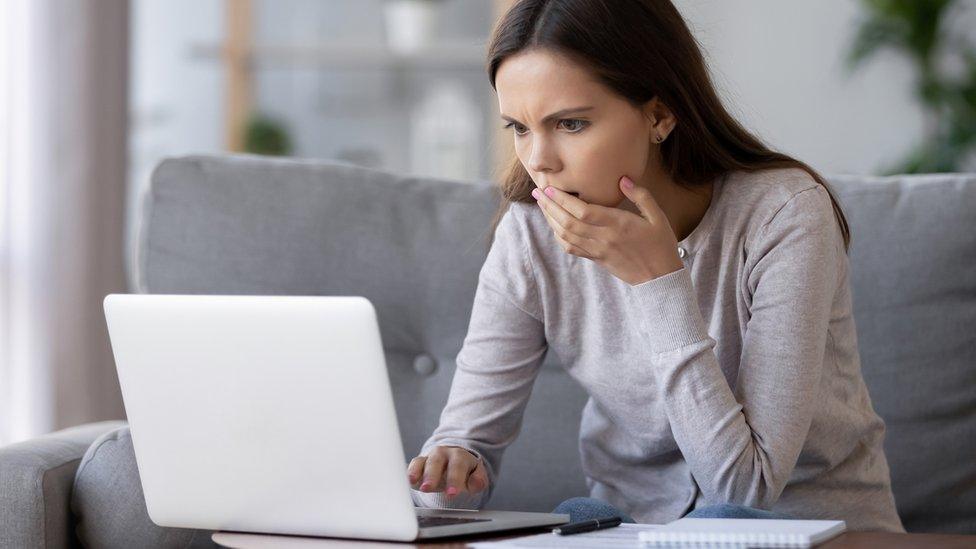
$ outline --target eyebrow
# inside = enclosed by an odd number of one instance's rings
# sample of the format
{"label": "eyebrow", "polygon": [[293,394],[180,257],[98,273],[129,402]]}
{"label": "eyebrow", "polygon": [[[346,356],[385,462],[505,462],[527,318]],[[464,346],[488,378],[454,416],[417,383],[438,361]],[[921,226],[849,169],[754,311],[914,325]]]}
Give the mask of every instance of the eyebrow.
{"label": "eyebrow", "polygon": [[[580,106],[582,107],[567,108],[550,114],[543,118],[543,124],[566,115],[591,110],[595,107],[589,106]],[[507,116],[502,113],[501,118],[510,122],[514,122],[521,123],[516,120]]]}

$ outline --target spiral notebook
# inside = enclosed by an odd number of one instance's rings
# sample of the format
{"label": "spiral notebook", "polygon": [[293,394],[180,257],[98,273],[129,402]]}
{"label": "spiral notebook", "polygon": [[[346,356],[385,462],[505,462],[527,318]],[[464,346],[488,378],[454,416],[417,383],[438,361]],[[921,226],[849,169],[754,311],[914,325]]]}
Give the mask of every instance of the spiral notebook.
{"label": "spiral notebook", "polygon": [[638,532],[638,539],[644,547],[672,547],[714,545],[724,548],[745,547],[811,547],[830,539],[844,532],[846,528],[845,520],[791,520],[769,519],[723,519],[683,518],[664,525],[657,529]]}

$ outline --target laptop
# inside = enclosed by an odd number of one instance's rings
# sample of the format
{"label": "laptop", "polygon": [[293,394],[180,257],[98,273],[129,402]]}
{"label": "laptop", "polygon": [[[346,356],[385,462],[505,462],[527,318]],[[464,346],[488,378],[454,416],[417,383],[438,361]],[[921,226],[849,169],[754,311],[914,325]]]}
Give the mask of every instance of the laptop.
{"label": "laptop", "polygon": [[103,305],[149,519],[159,526],[240,532],[405,541],[569,523],[569,514],[484,510],[460,510],[415,508],[375,308],[362,296],[284,296],[108,294]]}

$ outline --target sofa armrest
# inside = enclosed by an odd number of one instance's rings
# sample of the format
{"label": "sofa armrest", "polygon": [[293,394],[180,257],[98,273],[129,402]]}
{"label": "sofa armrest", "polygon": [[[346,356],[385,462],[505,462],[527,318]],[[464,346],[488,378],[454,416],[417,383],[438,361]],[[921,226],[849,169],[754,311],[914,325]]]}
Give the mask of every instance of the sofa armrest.
{"label": "sofa armrest", "polygon": [[70,507],[70,498],[77,467],[92,442],[104,433],[127,424],[123,419],[85,424],[61,430],[0,448],[0,547],[76,547]]}

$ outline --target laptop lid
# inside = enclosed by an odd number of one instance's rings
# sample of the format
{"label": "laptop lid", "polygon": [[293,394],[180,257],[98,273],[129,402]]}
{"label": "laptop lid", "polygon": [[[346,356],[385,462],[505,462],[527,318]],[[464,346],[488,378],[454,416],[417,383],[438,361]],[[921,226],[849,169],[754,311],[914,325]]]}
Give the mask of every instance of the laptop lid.
{"label": "laptop lid", "polygon": [[278,296],[109,294],[104,301],[106,318],[148,513],[154,524],[171,527],[414,541],[419,531],[374,306],[360,296]]}

